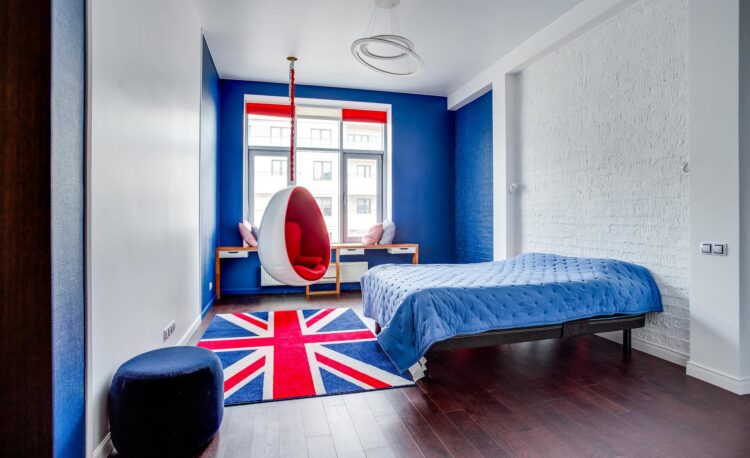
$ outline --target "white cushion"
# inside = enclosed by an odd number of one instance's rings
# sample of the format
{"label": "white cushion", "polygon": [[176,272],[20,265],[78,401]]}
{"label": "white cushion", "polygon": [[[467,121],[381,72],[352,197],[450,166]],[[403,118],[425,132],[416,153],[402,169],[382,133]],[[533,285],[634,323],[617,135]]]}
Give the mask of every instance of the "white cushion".
{"label": "white cushion", "polygon": [[396,228],[395,223],[388,219],[383,221],[383,232],[379,241],[380,245],[393,243],[395,235]]}

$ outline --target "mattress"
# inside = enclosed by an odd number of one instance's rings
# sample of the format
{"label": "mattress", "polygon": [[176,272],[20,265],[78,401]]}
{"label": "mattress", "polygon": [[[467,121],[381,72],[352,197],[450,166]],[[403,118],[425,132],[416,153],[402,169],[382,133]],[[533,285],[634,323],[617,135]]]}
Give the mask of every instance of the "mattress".
{"label": "mattress", "polygon": [[361,279],[364,315],[377,321],[382,329],[377,338],[398,369],[403,372],[416,363],[434,343],[456,336],[495,330],[554,324],[579,319],[619,314],[632,315],[662,311],[660,292],[651,274],[645,267],[617,260],[568,257],[551,254],[528,253],[504,261],[468,264],[434,264],[430,265],[390,264],[373,267]]}

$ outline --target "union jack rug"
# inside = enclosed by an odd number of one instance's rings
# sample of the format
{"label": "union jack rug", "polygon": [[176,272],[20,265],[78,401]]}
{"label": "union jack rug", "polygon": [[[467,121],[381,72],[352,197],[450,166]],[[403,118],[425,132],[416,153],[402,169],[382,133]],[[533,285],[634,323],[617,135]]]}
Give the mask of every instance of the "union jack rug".
{"label": "union jack rug", "polygon": [[328,308],[322,309],[219,314],[214,318],[198,346],[214,351],[221,360],[224,370],[225,406],[284,399],[348,393],[410,385],[414,384],[409,374],[400,374],[381,347],[375,335],[351,308]]}

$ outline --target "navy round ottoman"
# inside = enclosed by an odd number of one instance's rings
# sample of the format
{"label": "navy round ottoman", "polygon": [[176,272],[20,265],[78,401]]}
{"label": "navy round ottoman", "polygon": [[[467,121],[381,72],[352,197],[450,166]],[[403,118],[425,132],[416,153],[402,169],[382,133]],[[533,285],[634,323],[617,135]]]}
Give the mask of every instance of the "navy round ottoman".
{"label": "navy round ottoman", "polygon": [[209,350],[197,347],[183,346],[159,349],[136,356],[122,365],[115,374],[109,391],[109,411],[111,438],[118,453],[126,457],[173,456],[190,455],[208,444],[218,430],[222,420],[224,407],[223,390],[223,372],[219,358]]}

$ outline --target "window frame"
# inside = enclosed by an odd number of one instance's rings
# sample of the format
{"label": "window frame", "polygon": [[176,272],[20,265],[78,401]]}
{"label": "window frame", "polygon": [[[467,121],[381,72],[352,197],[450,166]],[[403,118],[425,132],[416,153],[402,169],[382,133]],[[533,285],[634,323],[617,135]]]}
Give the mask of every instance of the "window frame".
{"label": "window frame", "polygon": [[[318,140],[321,142],[324,140],[329,140],[329,141],[333,139],[332,134],[332,129],[322,128],[310,128],[310,140]],[[323,132],[327,132],[329,137],[325,138],[324,139]],[[318,138],[314,137],[313,133],[318,133]],[[314,119],[312,118],[306,118],[309,119]]]}
{"label": "window frame", "polygon": [[[319,197],[315,197],[315,199],[321,209],[321,213],[325,216],[332,216],[333,212],[332,211],[333,200],[332,202],[333,197],[331,196],[321,196]],[[330,214],[326,215],[325,211],[324,210],[324,205],[321,205],[321,203],[319,200],[327,199],[329,204],[327,207],[330,211]]]}
{"label": "window frame", "polygon": [[[291,127],[290,127],[271,126],[269,130],[269,139],[272,141],[277,138],[281,140],[285,139],[285,133],[287,133],[291,136]],[[277,136],[274,136],[274,133],[277,128],[279,130],[281,135]]]}
{"label": "window frame", "polygon": [[[333,161],[319,160],[313,160],[313,181],[332,181],[333,174],[332,165]],[[320,176],[316,178],[316,167],[320,163]],[[328,173],[326,175],[326,168],[326,164],[328,169]],[[305,147],[304,151],[309,151]]]}
{"label": "window frame", "polygon": [[[371,178],[372,176],[372,169],[370,165],[363,164],[359,164],[358,166],[357,164],[357,169],[356,176],[360,178]],[[361,176],[359,172],[360,170],[360,166],[365,173]]]}
{"label": "window frame", "polygon": [[[370,135],[358,134],[347,134],[347,141],[349,141],[352,143],[356,144],[357,142],[357,138],[360,138],[359,143],[365,143],[369,144],[369,141]],[[367,138],[367,141],[363,141],[364,138]],[[351,139],[348,138],[351,137]]]}
{"label": "window frame", "polygon": [[[247,202],[246,200],[247,212],[242,219],[251,221],[254,226],[259,226],[262,221],[254,221],[254,214],[255,180],[251,179],[254,175],[254,169],[253,167],[256,156],[260,156],[276,158],[281,158],[282,162],[286,162],[288,168],[288,148],[274,147],[265,147],[259,148],[247,146],[247,159],[248,161],[246,166],[248,171],[243,188],[247,190]],[[287,175],[288,182],[288,169],[285,167],[281,175]]]}
{"label": "window frame", "polygon": [[[288,160],[289,159],[271,159],[271,176],[283,176],[286,172],[286,164]],[[277,174],[274,166],[278,164],[279,166],[279,170]]]}
{"label": "window frame", "polygon": [[[385,186],[384,167],[384,153],[376,151],[350,150],[348,149],[343,152],[341,169],[342,177],[342,195],[341,199],[342,203],[342,215],[346,214],[348,210],[348,159],[367,159],[376,161],[375,172],[379,174],[379,179],[377,181],[377,196],[374,205],[376,213],[376,222],[382,222],[384,218],[386,199],[384,193]],[[360,239],[348,236],[348,218],[342,216],[340,224],[341,230],[341,238],[344,243],[359,242]],[[373,205],[371,202],[371,212]]]}
{"label": "window frame", "polygon": [[[366,197],[357,197],[357,214],[366,215],[372,215],[372,198]],[[367,205],[360,206],[360,203]]]}
{"label": "window frame", "polygon": [[[391,117],[390,107],[372,106],[364,106],[363,109],[373,109],[386,111],[389,121],[383,125],[382,134],[382,150],[344,148],[344,121],[340,119],[314,116],[301,116],[297,118],[335,120],[339,121],[338,138],[338,147],[314,147],[300,146],[298,137],[296,148],[298,154],[300,150],[314,152],[328,152],[332,154],[338,154],[339,162],[340,183],[339,190],[339,240],[332,243],[351,243],[360,241],[359,237],[348,237],[347,216],[348,206],[347,159],[352,158],[375,159],[377,163],[375,173],[379,174],[377,182],[377,193],[374,204],[376,211],[376,221],[382,221],[390,204],[390,197],[387,193],[390,181],[388,174],[390,167],[390,141],[389,137]],[[245,218],[252,217],[255,211],[254,206],[255,189],[253,164],[256,156],[276,156],[288,160],[289,146],[258,146],[249,144],[249,115],[244,113],[243,120],[245,159],[244,171],[245,178],[243,188],[247,194],[244,199]],[[309,105],[300,103],[298,106],[326,107],[338,109],[362,105],[356,102],[351,104],[331,105],[321,105],[313,102]],[[254,100],[253,96],[246,96],[245,102]],[[295,160],[295,176],[297,166],[300,162]],[[336,173],[331,166],[331,174]]]}

